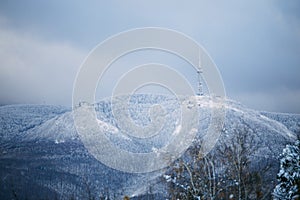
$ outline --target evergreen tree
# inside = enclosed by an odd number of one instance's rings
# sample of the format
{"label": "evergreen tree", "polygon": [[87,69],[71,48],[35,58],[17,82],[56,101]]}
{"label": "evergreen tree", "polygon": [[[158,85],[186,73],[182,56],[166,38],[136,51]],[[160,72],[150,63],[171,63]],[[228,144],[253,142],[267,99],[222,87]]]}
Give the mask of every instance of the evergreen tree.
{"label": "evergreen tree", "polygon": [[296,145],[287,145],[283,152],[280,156],[280,170],[277,176],[277,180],[279,181],[279,184],[275,187],[274,192],[274,198],[277,200],[283,200],[300,199],[300,193],[299,195],[300,189],[300,142],[298,139],[295,144]]}

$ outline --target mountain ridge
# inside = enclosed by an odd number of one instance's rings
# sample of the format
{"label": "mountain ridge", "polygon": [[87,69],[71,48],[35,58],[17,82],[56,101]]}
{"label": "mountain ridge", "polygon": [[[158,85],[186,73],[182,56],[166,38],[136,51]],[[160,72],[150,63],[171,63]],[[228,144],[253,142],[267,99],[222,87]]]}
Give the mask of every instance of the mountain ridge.
{"label": "mountain ridge", "polygon": [[[16,185],[16,193],[35,198],[26,193],[27,185],[34,185],[42,191],[40,196],[57,197],[67,199],[73,195],[83,199],[89,184],[90,190],[97,190],[97,197],[103,193],[115,193],[119,195],[132,195],[138,193],[135,191],[145,191],[139,187],[147,188],[147,180],[155,181],[164,171],[145,174],[130,174],[119,172],[104,165],[95,159],[84,147],[79,138],[73,123],[72,111],[66,107],[43,105],[24,105],[12,106],[0,106],[1,125],[0,142],[0,160],[1,166],[0,181],[0,187],[4,188],[0,195],[0,199],[10,199],[12,194],[11,182]],[[226,113],[225,125],[219,140],[226,141],[235,136],[233,130],[240,124],[249,124],[250,129],[261,146],[256,154],[265,156],[275,161],[284,146],[296,138],[295,130],[300,122],[300,116],[291,114],[283,115],[252,110],[235,101],[226,99],[225,103]],[[131,112],[137,112],[135,122],[143,124],[149,123],[150,118],[148,110],[151,105],[159,103],[166,106],[166,110],[172,110],[174,115],[178,114],[174,106],[175,99],[165,96],[137,95],[132,97],[133,106]],[[110,102],[106,99],[94,105],[100,123],[109,130],[118,129],[118,124],[113,118]],[[143,145],[147,153],[147,145],[163,145],[165,143],[155,144],[159,139],[165,139],[169,136],[161,136],[153,139],[150,144],[146,144],[138,140],[123,141],[125,137],[119,137],[109,134],[110,139],[118,144],[122,141],[121,148],[137,152]],[[213,102],[207,97],[198,97],[202,114],[209,114]],[[210,117],[203,119],[200,129],[205,130],[210,121]],[[168,132],[176,125],[165,126],[163,131]],[[163,189],[156,189],[156,192],[161,193]],[[174,116],[170,116],[169,120],[173,121]],[[284,120],[281,122],[274,119]],[[273,169],[276,169],[276,162]],[[142,119],[137,118],[142,115]],[[59,179],[65,177],[63,181]]]}

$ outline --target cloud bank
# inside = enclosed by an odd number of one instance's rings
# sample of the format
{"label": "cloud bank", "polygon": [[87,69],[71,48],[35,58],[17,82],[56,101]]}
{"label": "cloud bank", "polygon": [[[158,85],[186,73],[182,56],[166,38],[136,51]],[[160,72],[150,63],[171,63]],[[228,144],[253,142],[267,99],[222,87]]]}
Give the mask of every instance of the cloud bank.
{"label": "cloud bank", "polygon": [[0,18],[1,23],[0,32],[0,42],[1,46],[0,51],[1,68],[0,79],[0,104],[15,103],[43,103],[69,105],[71,104],[71,97],[74,78],[76,77],[77,70],[87,53],[67,43],[45,41],[31,36],[31,34],[26,32],[22,33],[11,30],[5,26],[5,20]]}

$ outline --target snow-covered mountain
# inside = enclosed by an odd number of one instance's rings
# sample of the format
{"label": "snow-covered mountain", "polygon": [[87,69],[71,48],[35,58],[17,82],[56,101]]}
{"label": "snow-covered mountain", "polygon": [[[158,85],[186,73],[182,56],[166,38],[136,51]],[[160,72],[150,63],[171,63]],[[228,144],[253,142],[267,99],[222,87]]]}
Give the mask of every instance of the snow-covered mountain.
{"label": "snow-covered mountain", "polygon": [[[160,171],[142,174],[132,174],[115,170],[104,165],[93,157],[85,148],[75,128],[71,109],[59,106],[33,105],[9,105],[0,107],[0,199],[10,199],[14,198],[23,199],[68,199],[72,198],[79,199],[88,199],[91,195],[98,197],[108,195],[112,198],[120,199],[124,195],[132,196],[145,195],[151,186],[151,193],[157,193],[156,198],[162,198],[166,191],[160,182],[160,178],[164,171]],[[271,160],[275,171],[279,165],[278,156],[287,143],[293,142],[300,131],[300,115],[292,114],[280,114],[254,111],[232,100],[227,100],[222,104],[226,111],[225,124],[217,146],[235,137],[236,127],[246,124],[259,147],[254,155],[264,160]],[[139,94],[131,97],[129,103],[129,114],[133,121],[140,126],[147,126],[151,121],[151,111],[149,115],[149,108],[154,105],[160,104],[164,109],[165,122],[159,134],[146,140],[137,138],[120,131],[120,124],[114,117],[111,105],[109,100],[104,100],[94,105],[100,127],[107,132],[108,138],[119,147],[132,152],[149,152],[166,144],[176,129],[180,113],[177,100],[172,97],[161,95],[146,95]],[[211,119],[210,113],[215,103],[208,97],[197,97],[199,109],[199,129],[198,138],[206,129]],[[159,111],[154,110],[153,116]],[[259,158],[255,161],[262,162]],[[275,172],[274,180],[277,178]]]}

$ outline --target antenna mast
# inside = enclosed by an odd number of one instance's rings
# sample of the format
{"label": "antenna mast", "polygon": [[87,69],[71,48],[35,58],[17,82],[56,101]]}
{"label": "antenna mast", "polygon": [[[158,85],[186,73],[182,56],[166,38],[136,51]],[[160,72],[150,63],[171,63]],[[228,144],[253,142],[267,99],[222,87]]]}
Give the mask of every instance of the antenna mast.
{"label": "antenna mast", "polygon": [[197,75],[198,87],[198,91],[197,95],[199,96],[203,96],[204,95],[203,92],[203,88],[201,79],[203,71],[201,63],[201,59],[200,52],[199,53],[199,61],[198,65],[199,65],[197,69]]}

